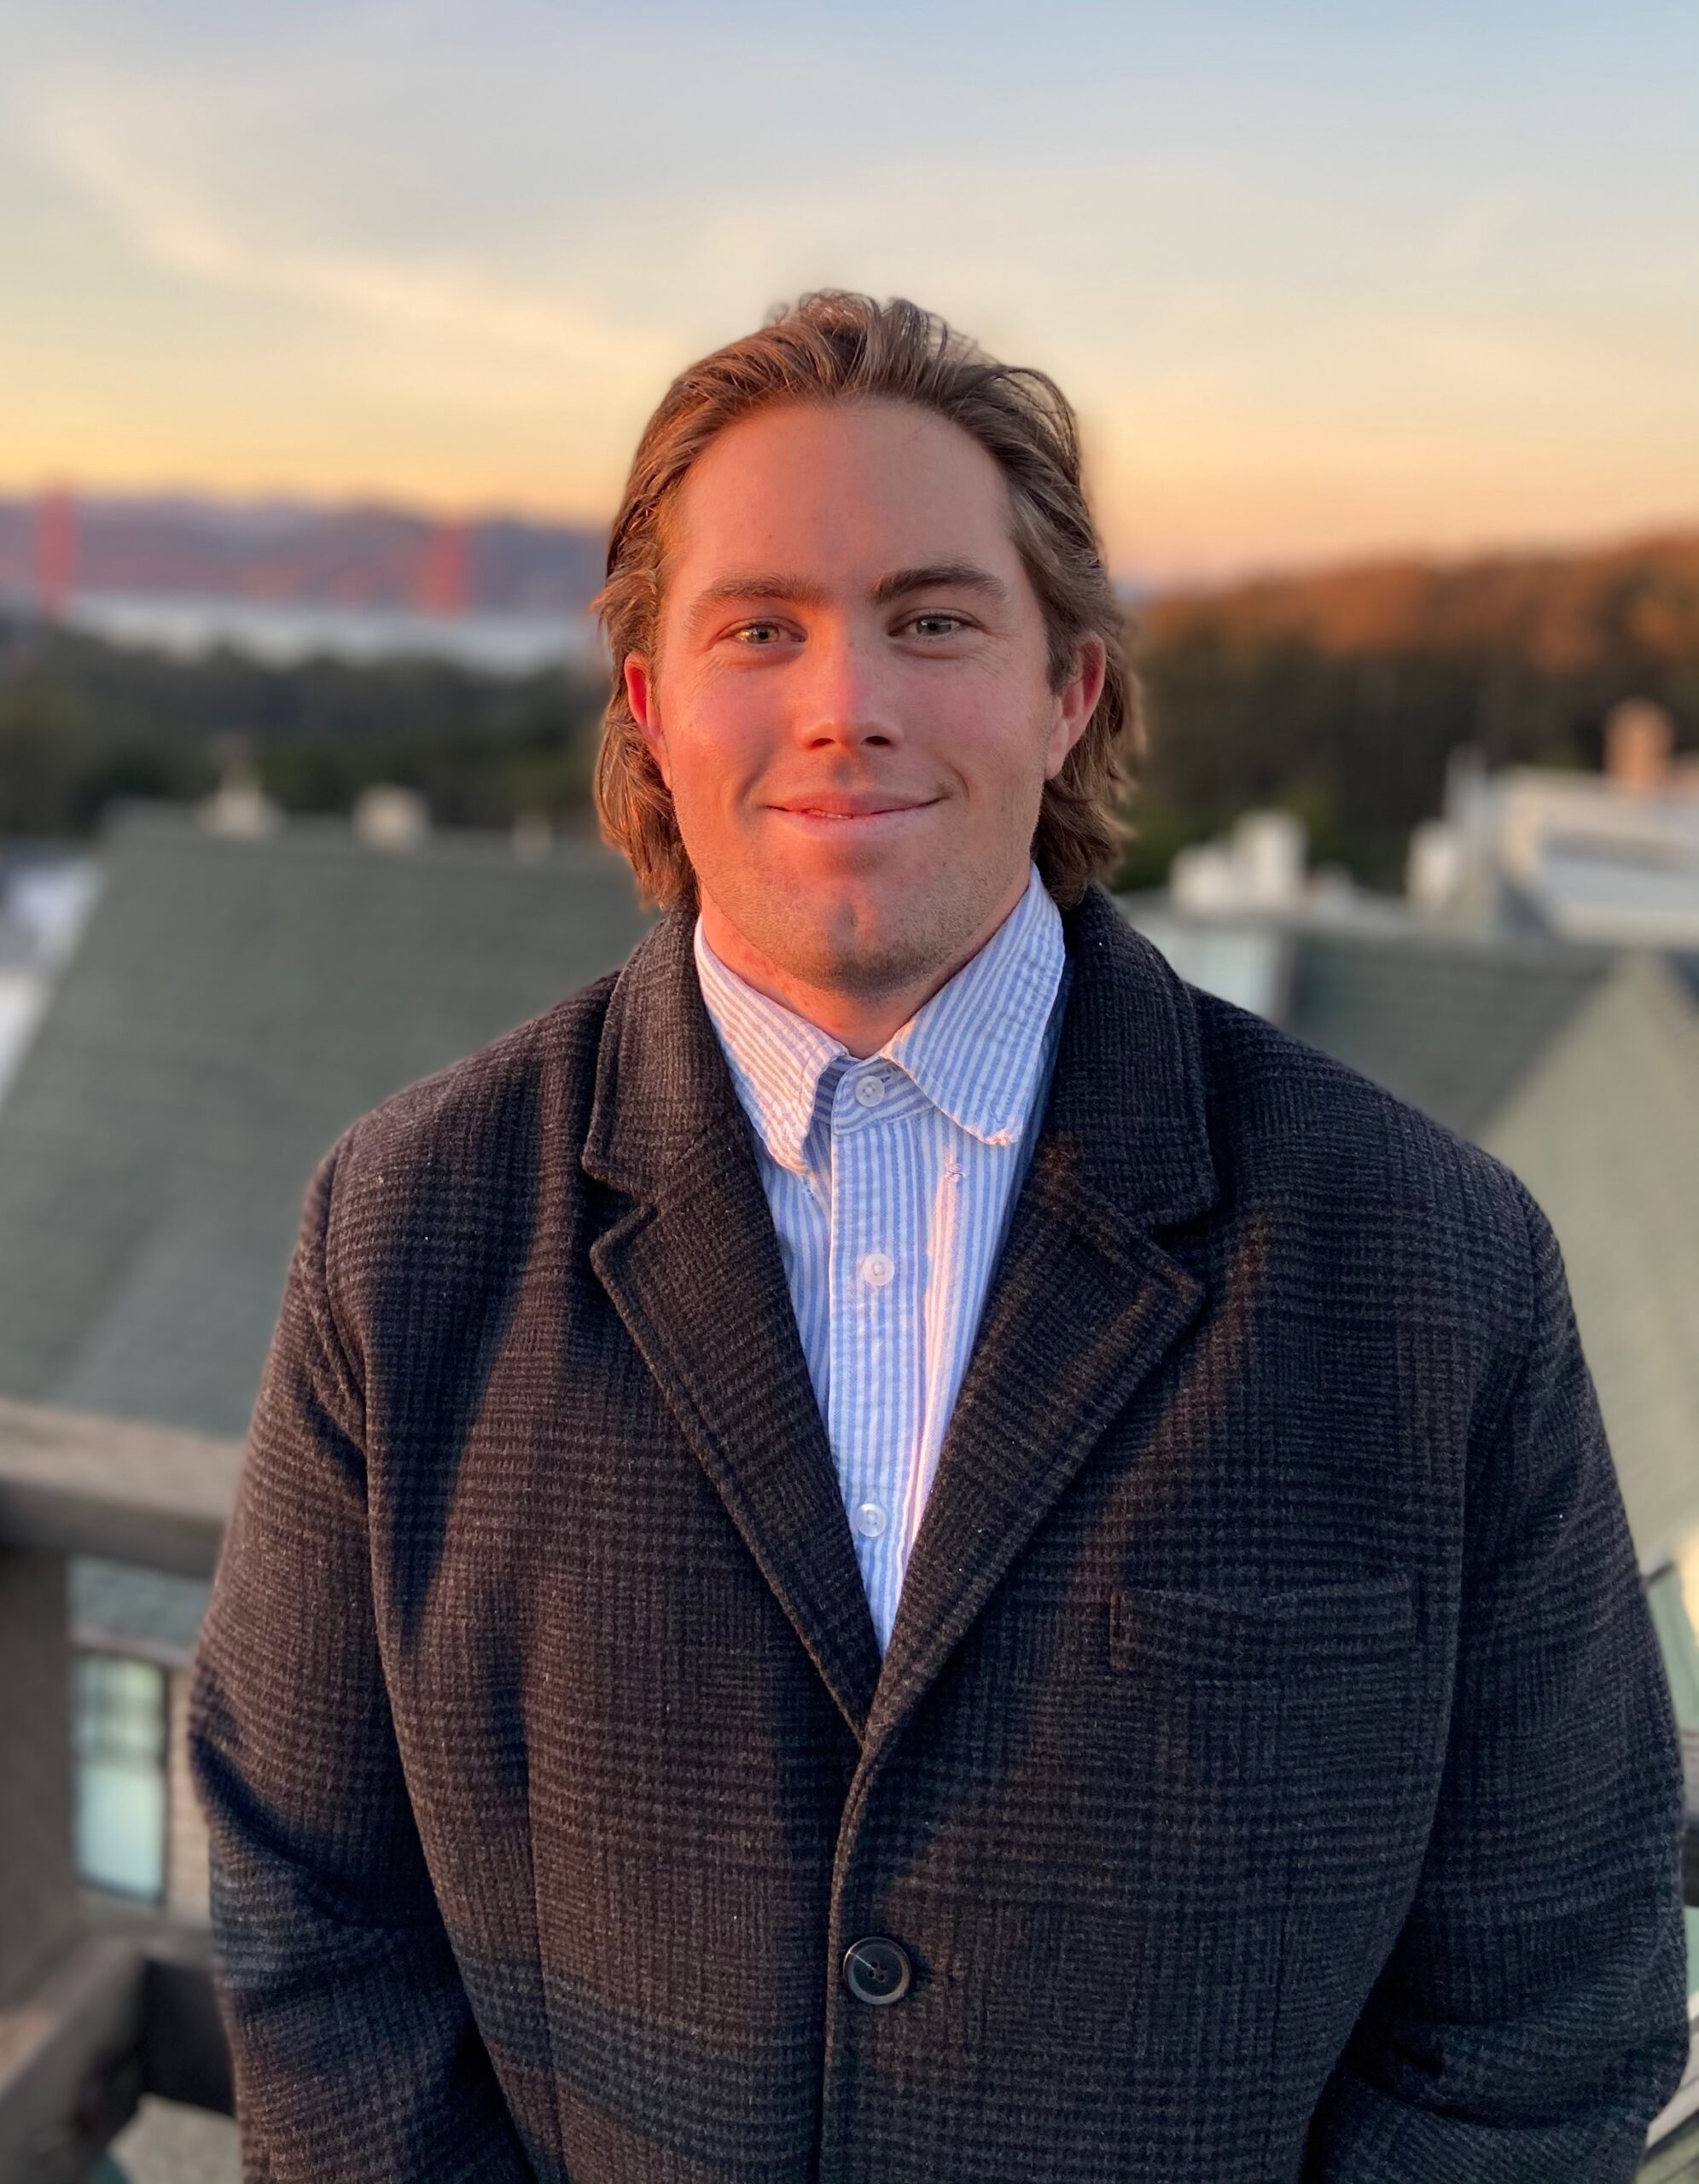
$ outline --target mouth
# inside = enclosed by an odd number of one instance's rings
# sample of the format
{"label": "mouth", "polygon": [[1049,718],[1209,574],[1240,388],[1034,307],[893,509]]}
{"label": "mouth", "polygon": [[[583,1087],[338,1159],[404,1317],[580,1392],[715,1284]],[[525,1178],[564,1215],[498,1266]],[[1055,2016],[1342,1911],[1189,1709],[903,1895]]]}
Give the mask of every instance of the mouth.
{"label": "mouth", "polygon": [[767,807],[783,818],[812,827],[856,829],[892,825],[932,807],[940,799],[900,799],[889,796],[823,793],[771,805]]}

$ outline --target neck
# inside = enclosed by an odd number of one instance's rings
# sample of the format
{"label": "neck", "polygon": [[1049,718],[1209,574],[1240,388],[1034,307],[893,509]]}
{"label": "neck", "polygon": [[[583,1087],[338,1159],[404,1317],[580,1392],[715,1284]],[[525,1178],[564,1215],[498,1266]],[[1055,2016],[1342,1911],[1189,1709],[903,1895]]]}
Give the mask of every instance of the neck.
{"label": "neck", "polygon": [[874,992],[812,983],[776,963],[750,942],[703,890],[698,890],[704,938],[719,959],[753,988],[808,1020],[838,1041],[858,1060],[874,1054],[984,946],[1020,903],[1028,881],[1024,869],[1017,886],[967,940],[912,980]]}

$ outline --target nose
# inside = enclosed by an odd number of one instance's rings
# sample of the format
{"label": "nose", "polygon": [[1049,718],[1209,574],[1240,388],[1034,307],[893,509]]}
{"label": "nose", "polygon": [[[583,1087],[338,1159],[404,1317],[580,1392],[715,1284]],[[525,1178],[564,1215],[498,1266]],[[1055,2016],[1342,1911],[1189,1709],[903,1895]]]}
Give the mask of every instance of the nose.
{"label": "nose", "polygon": [[891,677],[880,645],[847,624],[822,623],[812,633],[791,687],[795,738],[802,747],[823,751],[835,746],[847,751],[897,746],[902,737]]}

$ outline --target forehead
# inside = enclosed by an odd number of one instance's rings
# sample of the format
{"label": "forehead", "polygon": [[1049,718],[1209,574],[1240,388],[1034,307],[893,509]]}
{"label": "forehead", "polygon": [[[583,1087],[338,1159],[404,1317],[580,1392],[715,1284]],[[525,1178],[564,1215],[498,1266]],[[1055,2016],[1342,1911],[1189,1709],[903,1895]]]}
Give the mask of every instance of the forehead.
{"label": "forehead", "polygon": [[944,418],[912,404],[886,400],[844,400],[769,407],[725,428],[692,464],[668,512],[667,590],[687,590],[730,567],[783,567],[827,578],[872,579],[894,567],[969,559],[1012,576],[1020,572],[1006,482],[997,462],[973,435]]}

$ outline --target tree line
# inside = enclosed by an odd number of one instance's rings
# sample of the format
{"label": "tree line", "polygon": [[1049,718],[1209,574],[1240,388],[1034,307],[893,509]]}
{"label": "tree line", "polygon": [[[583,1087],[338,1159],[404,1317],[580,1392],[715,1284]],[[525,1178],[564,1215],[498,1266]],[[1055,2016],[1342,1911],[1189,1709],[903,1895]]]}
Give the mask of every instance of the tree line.
{"label": "tree line", "polygon": [[234,767],[251,775],[288,812],[344,813],[368,785],[395,782],[422,791],[441,825],[504,828],[523,811],[564,824],[583,823],[590,808],[590,774],[603,690],[585,672],[558,668],[509,677],[422,656],[357,664],[327,656],[279,665],[222,648],[194,658],[106,641],[69,627],[14,623],[0,624],[0,834],[78,839],[96,833],[107,804],[126,797],[198,800]]}
{"label": "tree line", "polygon": [[1175,847],[1218,832],[1250,805],[1293,810],[1308,823],[1314,860],[1337,863],[1369,884],[1398,886],[1411,827],[1440,808],[1448,755],[1462,745],[1478,747],[1488,764],[1598,768],[1606,715],[1623,698],[1648,697],[1669,708],[1684,746],[1699,745],[1699,531],[1581,554],[1491,557],[1452,564],[1387,561],[1158,600],[1143,612],[1136,636],[1149,736],[1126,884],[1156,885]]}

